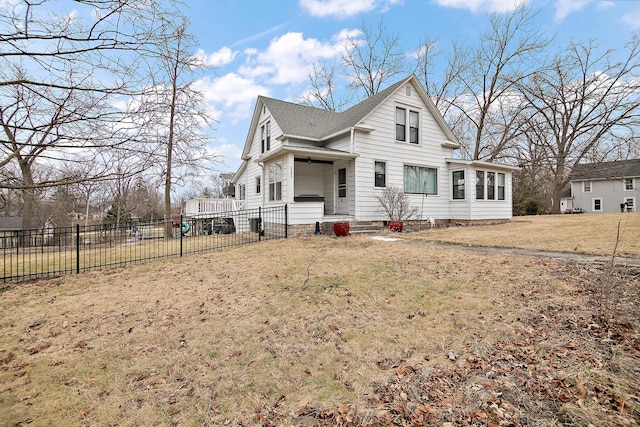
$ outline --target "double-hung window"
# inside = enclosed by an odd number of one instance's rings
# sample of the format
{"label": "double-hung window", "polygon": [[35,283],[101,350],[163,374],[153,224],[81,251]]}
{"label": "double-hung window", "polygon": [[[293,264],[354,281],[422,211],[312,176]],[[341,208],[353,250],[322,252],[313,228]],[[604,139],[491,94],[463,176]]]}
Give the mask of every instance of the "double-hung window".
{"label": "double-hung window", "polygon": [[454,200],[465,200],[465,171],[452,171],[452,178],[453,186],[452,190]]}
{"label": "double-hung window", "polygon": [[[420,119],[418,111],[410,110],[400,107],[396,107],[396,130],[395,137],[396,141],[406,142],[408,137],[408,142],[414,144],[419,144],[420,131],[419,128]],[[407,133],[407,122],[408,124],[408,136]]]}
{"label": "double-hung window", "polygon": [[260,194],[261,192],[261,177],[256,177],[256,194]]}
{"label": "double-hung window", "polygon": [[386,163],[377,161],[374,164],[374,187],[386,187]]}
{"label": "double-hung window", "polygon": [[404,192],[411,194],[419,194],[438,195],[437,169],[417,166],[404,165]]}
{"label": "double-hung window", "polygon": [[419,144],[419,113],[415,111],[409,111],[409,142],[413,144]]}
{"label": "double-hung window", "polygon": [[483,171],[478,171],[480,170],[476,171],[476,199],[478,200],[482,200],[485,198],[485,194],[484,190],[485,186],[485,172]]}
{"label": "double-hung window", "polygon": [[505,200],[505,187],[506,177],[504,173],[497,173],[497,178],[498,200]]}
{"label": "double-hung window", "polygon": [[591,181],[583,181],[583,192],[591,192]]}
{"label": "double-hung window", "polygon": [[624,183],[624,190],[626,191],[630,191],[634,190],[634,182],[633,178],[625,178]]}
{"label": "double-hung window", "polygon": [[495,172],[487,172],[487,183],[486,187],[487,191],[487,199],[490,200],[495,200]]}
{"label": "double-hung window", "polygon": [[594,198],[593,201],[593,211],[598,212],[602,211],[603,209],[602,203],[602,199],[600,198]]}
{"label": "double-hung window", "polygon": [[398,107],[396,107],[396,134],[395,139],[398,141],[406,141],[406,109]]}
{"label": "double-hung window", "polygon": [[238,187],[238,199],[241,200],[246,200],[246,185],[244,184],[240,184]]}
{"label": "double-hung window", "polygon": [[282,166],[278,163],[273,163],[269,165],[269,201],[278,201],[282,199]]}
{"label": "double-hung window", "polygon": [[271,130],[270,125],[270,121],[268,121],[262,126],[261,127],[261,152],[264,153],[270,150]]}

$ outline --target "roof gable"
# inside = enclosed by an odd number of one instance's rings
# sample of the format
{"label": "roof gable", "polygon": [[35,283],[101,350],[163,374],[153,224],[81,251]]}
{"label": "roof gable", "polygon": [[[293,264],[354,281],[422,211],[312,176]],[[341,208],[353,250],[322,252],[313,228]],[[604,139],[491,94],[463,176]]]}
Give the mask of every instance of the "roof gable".
{"label": "roof gable", "polygon": [[623,178],[640,177],[640,159],[634,159],[630,160],[617,161],[583,164],[576,164],[571,173],[571,180],[576,181],[596,179],[616,179]]}
{"label": "roof gable", "polygon": [[319,142],[348,131],[359,124],[386,100],[402,87],[411,84],[418,95],[436,121],[443,132],[454,147],[458,145],[457,139],[453,134],[421,84],[420,84],[414,74],[392,85],[342,112],[335,112],[258,95],[252,119],[241,158],[247,161],[253,137],[257,129],[258,123],[263,106],[267,108],[285,136],[311,140]]}

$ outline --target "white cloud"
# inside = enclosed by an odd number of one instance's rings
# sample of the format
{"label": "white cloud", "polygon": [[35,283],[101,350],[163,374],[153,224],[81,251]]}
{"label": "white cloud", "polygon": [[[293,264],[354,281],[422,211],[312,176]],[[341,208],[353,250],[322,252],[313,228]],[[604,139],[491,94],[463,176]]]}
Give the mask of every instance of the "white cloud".
{"label": "white cloud", "polygon": [[622,21],[629,26],[632,30],[636,30],[640,29],[640,6],[636,6],[634,10],[631,12],[622,17]]}
{"label": "white cloud", "polygon": [[237,55],[238,51],[233,51],[227,47],[223,47],[217,51],[210,54],[206,54],[203,49],[198,49],[195,56],[201,59],[204,64],[208,66],[216,67],[220,67],[226,65],[230,63],[234,60]]}
{"label": "white cloud", "polygon": [[262,85],[258,84],[252,79],[240,76],[234,73],[230,73],[215,79],[208,77],[196,81],[195,87],[204,94],[205,99],[214,111],[210,111],[216,120],[221,121],[223,116],[234,122],[245,119],[250,116],[257,96],[260,95],[270,96],[270,90]]}
{"label": "white cloud", "polygon": [[344,36],[350,33],[342,31],[339,37],[333,39],[331,43],[324,43],[314,38],[305,39],[301,33],[290,32],[272,40],[268,48],[262,52],[256,52],[239,71],[244,76],[252,78],[265,78],[271,83],[280,84],[302,83],[307,77],[310,64],[319,60],[327,60],[338,56],[343,48]]}
{"label": "white cloud", "polygon": [[434,0],[439,6],[456,8],[469,10],[473,12],[505,12],[513,10],[520,5],[528,3],[528,0]]}
{"label": "white cloud", "polygon": [[383,12],[387,11],[394,5],[402,4],[403,0],[300,0],[299,3],[301,7],[307,11],[310,15],[320,17],[327,17],[331,16],[339,18],[344,18],[366,12],[372,11],[378,8]]}
{"label": "white cloud", "polygon": [[567,16],[572,13],[580,10],[584,8],[584,7],[593,0],[556,0],[555,9],[556,9],[555,18],[557,21],[561,21]]}
{"label": "white cloud", "polygon": [[615,7],[615,2],[606,0],[605,0],[598,2],[598,8],[608,8]]}

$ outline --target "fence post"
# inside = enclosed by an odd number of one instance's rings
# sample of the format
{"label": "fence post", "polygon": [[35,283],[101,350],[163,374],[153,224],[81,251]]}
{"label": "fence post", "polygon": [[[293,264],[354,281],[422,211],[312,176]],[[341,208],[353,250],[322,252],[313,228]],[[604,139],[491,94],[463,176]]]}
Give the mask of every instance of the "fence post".
{"label": "fence post", "polygon": [[284,217],[285,215],[284,222],[284,237],[285,239],[288,238],[288,204],[285,204],[284,209]]}
{"label": "fence post", "polygon": [[258,207],[258,225],[257,223],[258,231],[257,229],[258,235],[258,240],[261,241],[262,231],[262,208],[260,207]]}
{"label": "fence post", "polygon": [[80,274],[80,227],[79,223],[77,224],[76,225],[76,274]]}
{"label": "fence post", "polygon": [[183,235],[182,230],[183,216],[184,215],[180,214],[180,221],[178,229],[179,230],[180,242],[180,248],[179,250],[180,252],[179,256],[182,257],[183,255]]}

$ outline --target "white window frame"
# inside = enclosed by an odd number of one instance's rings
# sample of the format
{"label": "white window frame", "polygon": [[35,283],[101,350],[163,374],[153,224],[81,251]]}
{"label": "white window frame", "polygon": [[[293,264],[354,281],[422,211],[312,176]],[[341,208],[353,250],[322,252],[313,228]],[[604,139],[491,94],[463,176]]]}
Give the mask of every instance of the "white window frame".
{"label": "white window frame", "polygon": [[246,200],[246,185],[244,184],[239,184],[238,187],[238,200]]}
{"label": "white window frame", "polygon": [[[627,204],[626,208],[625,208],[627,212],[635,212],[637,211],[636,198],[634,197],[625,197],[624,200],[625,203],[631,202],[631,205]],[[630,207],[631,209],[628,208]]]}
{"label": "white window frame", "polygon": [[[464,169],[452,171],[451,179],[452,183],[452,200],[466,200],[466,172]],[[460,189],[461,186],[461,193],[462,197],[456,197],[456,188]],[[459,178],[457,183],[455,179],[455,175],[461,173],[463,177]]]}
{"label": "white window frame", "polygon": [[283,169],[279,163],[275,162],[269,165],[269,201],[282,201],[282,191]]}
{"label": "white window frame", "polygon": [[255,182],[256,194],[261,194],[261,177],[259,176],[257,176]]}
{"label": "white window frame", "polygon": [[[603,199],[601,198],[593,198],[592,201],[592,211],[595,212],[603,212]],[[596,209],[596,202],[599,202],[600,207],[598,208],[600,209]]]}
{"label": "white window frame", "polygon": [[590,181],[583,181],[582,186],[583,193],[588,193],[592,192],[592,182]]}
{"label": "white window frame", "polygon": [[[385,188],[387,180],[386,181],[387,175],[387,173],[386,162],[382,161],[374,161],[374,187],[377,188]],[[383,169],[382,174],[384,182],[384,185],[380,186],[377,182],[377,177],[379,174],[377,170],[377,165],[381,164]]]}
{"label": "white window frame", "polygon": [[[635,189],[635,182],[634,178],[624,178],[623,185],[623,190],[626,191],[634,191]],[[630,187],[629,185],[630,183]]]}
{"label": "white window frame", "polygon": [[[414,145],[421,145],[421,109],[404,105],[396,105],[394,112],[394,121],[395,125],[394,130],[394,137],[396,142],[402,143],[406,143]],[[398,138],[398,125],[403,126],[402,138]],[[401,110],[404,122],[402,124],[398,119],[398,114]],[[416,129],[416,140],[412,142],[412,129]],[[417,121],[416,126],[412,126],[412,117],[417,116]]]}
{"label": "white window frame", "polygon": [[[425,194],[425,188],[427,193],[430,196],[437,196],[439,193],[438,189],[439,185],[439,172],[438,168],[426,166],[418,165],[405,164],[403,167],[403,192],[407,194]],[[430,171],[435,171],[435,185],[433,185],[434,189],[429,187],[427,182],[423,180],[424,188],[419,191],[407,191],[406,180],[407,168],[418,168],[419,170],[423,170],[425,178]]]}

